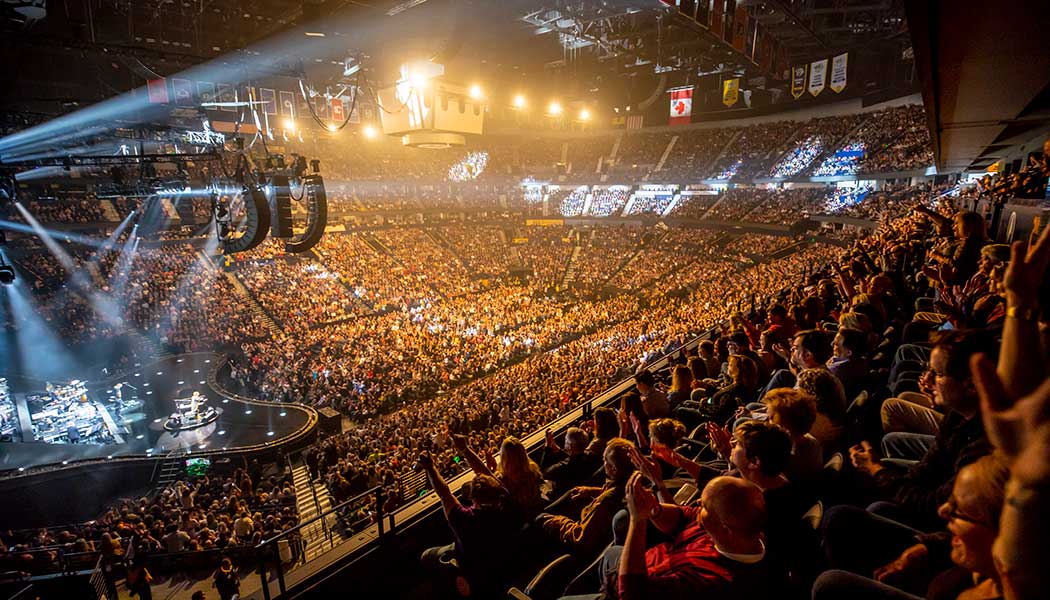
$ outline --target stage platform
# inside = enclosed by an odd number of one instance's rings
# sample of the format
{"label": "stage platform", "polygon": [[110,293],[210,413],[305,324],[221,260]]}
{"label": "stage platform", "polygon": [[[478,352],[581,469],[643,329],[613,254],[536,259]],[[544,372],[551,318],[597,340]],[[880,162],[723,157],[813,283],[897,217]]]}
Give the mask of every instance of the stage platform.
{"label": "stage platform", "polygon": [[[309,408],[293,405],[258,402],[225,392],[216,385],[214,375],[223,360],[221,356],[211,353],[194,353],[165,358],[105,380],[87,382],[90,399],[108,408],[106,425],[120,430],[120,443],[101,444],[18,441],[0,443],[0,471],[8,474],[27,473],[42,467],[74,468],[90,461],[104,461],[131,458],[162,458],[178,448],[195,456],[233,454],[274,448],[313,434],[317,424],[317,413]],[[179,431],[167,431],[163,425],[176,409],[175,398],[188,398],[193,392],[199,392],[207,398],[207,406],[214,407],[219,414],[215,420],[200,427]],[[13,378],[8,381],[13,396],[24,403],[25,395],[43,387],[43,382]],[[136,398],[141,402],[126,410],[118,409],[116,384],[124,384],[120,392],[125,399]],[[29,424],[22,424],[23,440],[32,439]],[[20,420],[26,411],[19,410]]]}

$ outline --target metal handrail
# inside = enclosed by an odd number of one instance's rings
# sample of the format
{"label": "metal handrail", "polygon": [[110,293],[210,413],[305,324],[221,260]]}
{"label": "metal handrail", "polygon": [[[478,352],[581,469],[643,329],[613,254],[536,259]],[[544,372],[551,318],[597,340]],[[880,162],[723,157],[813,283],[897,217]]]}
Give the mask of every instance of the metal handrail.
{"label": "metal handrail", "polygon": [[284,541],[293,536],[298,535],[305,527],[314,523],[320,519],[326,519],[329,515],[338,513],[347,507],[360,501],[368,496],[374,496],[375,508],[375,519],[380,537],[384,535],[383,512],[383,498],[381,486],[375,486],[294,527],[261,542],[255,546],[259,560],[259,573],[262,585],[263,596],[265,600],[270,600],[271,596],[267,576],[267,558],[277,558],[274,562],[280,596],[287,592],[284,574],[284,568],[279,553],[279,542]]}
{"label": "metal handrail", "polygon": [[297,525],[257,544],[256,549],[261,549],[263,546],[277,542],[290,535],[297,532],[306,526],[318,520],[337,512],[369,495],[373,495],[382,490],[382,486],[376,486],[361,493],[356,496],[328,509],[327,511]]}

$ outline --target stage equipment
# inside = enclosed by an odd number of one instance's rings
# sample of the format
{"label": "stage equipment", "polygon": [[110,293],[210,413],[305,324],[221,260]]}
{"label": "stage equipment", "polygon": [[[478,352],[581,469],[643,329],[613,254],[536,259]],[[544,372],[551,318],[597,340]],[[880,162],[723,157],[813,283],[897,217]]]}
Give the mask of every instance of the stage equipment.
{"label": "stage equipment", "polygon": [[216,420],[220,413],[214,408],[206,405],[207,399],[198,392],[194,392],[189,398],[176,398],[174,401],[176,405],[176,411],[170,415],[163,427],[169,431],[179,431],[199,428]]}
{"label": "stage equipment", "polygon": [[318,423],[320,431],[326,435],[332,435],[341,433],[342,423],[342,418],[340,413],[329,407],[323,407],[318,410]]}
{"label": "stage equipment", "polygon": [[231,196],[213,194],[213,210],[218,240],[225,254],[242,252],[255,248],[265,240],[271,221],[270,205],[264,192],[257,187],[245,187],[239,194]]}
{"label": "stage equipment", "polygon": [[480,135],[484,128],[485,100],[472,98],[468,87],[442,80],[444,69],[440,64],[427,62],[402,65],[401,80],[393,86],[379,90],[377,94],[383,131],[388,135],[399,135],[403,145],[424,148],[440,149],[466,145],[465,135]]}
{"label": "stage equipment", "polygon": [[2,255],[0,255],[0,284],[9,285],[13,284],[16,278],[16,275],[13,266],[7,263]]}

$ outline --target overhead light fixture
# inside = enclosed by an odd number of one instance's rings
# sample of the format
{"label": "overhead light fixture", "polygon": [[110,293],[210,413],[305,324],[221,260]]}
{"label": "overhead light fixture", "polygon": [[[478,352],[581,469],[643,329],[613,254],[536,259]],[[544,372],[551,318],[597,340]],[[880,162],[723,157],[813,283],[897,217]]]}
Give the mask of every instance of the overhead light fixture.
{"label": "overhead light fixture", "polygon": [[483,90],[479,85],[475,84],[469,88],[469,94],[470,98],[477,100],[482,99],[483,95]]}
{"label": "overhead light fixture", "polygon": [[304,34],[309,37],[325,37],[325,33],[321,32],[318,32],[308,31]]}
{"label": "overhead light fixture", "polygon": [[584,108],[579,113],[579,120],[583,121],[587,121],[590,119],[591,115],[588,109]]}
{"label": "overhead light fixture", "polygon": [[0,256],[0,284],[6,285],[10,285],[15,281],[16,277],[15,271],[12,265],[8,264],[4,259],[3,256]]}
{"label": "overhead light fixture", "polygon": [[363,129],[364,136],[368,139],[373,139],[377,136],[377,132],[374,127],[370,125],[366,125]]}
{"label": "overhead light fixture", "polygon": [[327,127],[328,131],[332,133],[335,133],[339,131],[339,127],[337,125],[333,124],[329,124]]}
{"label": "overhead light fixture", "polygon": [[414,72],[409,75],[408,80],[412,87],[418,90],[426,89],[427,82],[427,78],[422,73]]}
{"label": "overhead light fixture", "polygon": [[556,101],[552,101],[548,107],[548,113],[552,115],[560,115],[563,111],[562,107],[560,103]]}
{"label": "overhead light fixture", "polygon": [[521,109],[526,106],[526,99],[523,95],[519,94],[513,98],[513,103],[516,108]]}
{"label": "overhead light fixture", "polygon": [[295,121],[290,118],[285,118],[282,124],[286,130],[294,132],[296,128]]}

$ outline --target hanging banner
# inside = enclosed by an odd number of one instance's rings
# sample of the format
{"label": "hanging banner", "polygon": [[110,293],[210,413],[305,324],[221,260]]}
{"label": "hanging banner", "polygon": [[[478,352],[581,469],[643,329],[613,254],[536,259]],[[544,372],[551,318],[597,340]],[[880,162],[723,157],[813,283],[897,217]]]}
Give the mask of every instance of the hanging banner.
{"label": "hanging banner", "polygon": [[796,100],[804,94],[806,81],[807,67],[809,65],[800,65],[792,67],[791,80],[791,94]]}
{"label": "hanging banner", "polygon": [[211,82],[199,81],[197,83],[197,91],[201,103],[208,103],[216,101],[216,91],[215,84]]}
{"label": "hanging banner", "polygon": [[186,79],[175,78],[171,80],[175,104],[179,106],[191,106],[194,104],[193,93],[193,82]]}
{"label": "hanging banner", "polygon": [[237,95],[234,87],[228,84],[220,83],[217,85],[218,101],[224,104],[224,105],[220,107],[220,110],[228,112],[237,112],[237,107],[230,105],[237,102]]}
{"label": "hanging banner", "polygon": [[687,87],[677,88],[669,90],[671,94],[669,116],[669,124],[686,124],[691,122],[692,85]]}
{"label": "hanging banner", "polygon": [[735,15],[733,21],[732,39],[731,44],[738,52],[745,53],[746,41],[749,24],[748,14],[746,6],[738,5],[735,10]]}
{"label": "hanging banner", "polygon": [[280,101],[279,111],[282,116],[295,117],[295,95],[290,91],[280,90],[278,94]]}
{"label": "hanging banner", "polygon": [[731,107],[737,103],[739,94],[739,78],[734,78],[723,81],[723,102],[727,107]]}
{"label": "hanging banner", "polygon": [[343,100],[341,97],[331,98],[331,113],[332,119],[341,125],[346,120],[345,116]]}
{"label": "hanging banner", "polygon": [[710,30],[717,38],[722,38],[723,26],[723,17],[725,0],[714,0],[711,9]]}
{"label": "hanging banner", "polygon": [[262,105],[264,114],[269,115],[274,115],[278,114],[278,107],[276,97],[276,93],[274,89],[264,88],[260,88],[260,99],[264,104]]}
{"label": "hanging banner", "polygon": [[826,78],[828,63],[828,59],[824,59],[819,61],[815,61],[811,63],[810,68],[808,90],[811,95],[815,97],[819,95],[824,89],[826,85]]}
{"label": "hanging banner", "polygon": [[839,93],[843,91],[847,84],[847,71],[848,53],[843,53],[833,58],[832,63],[830,82],[830,87],[834,92]]}
{"label": "hanging banner", "polygon": [[169,100],[169,98],[166,80],[167,79],[162,78],[158,79],[150,80],[147,83],[148,98],[150,103],[166,104]]}

